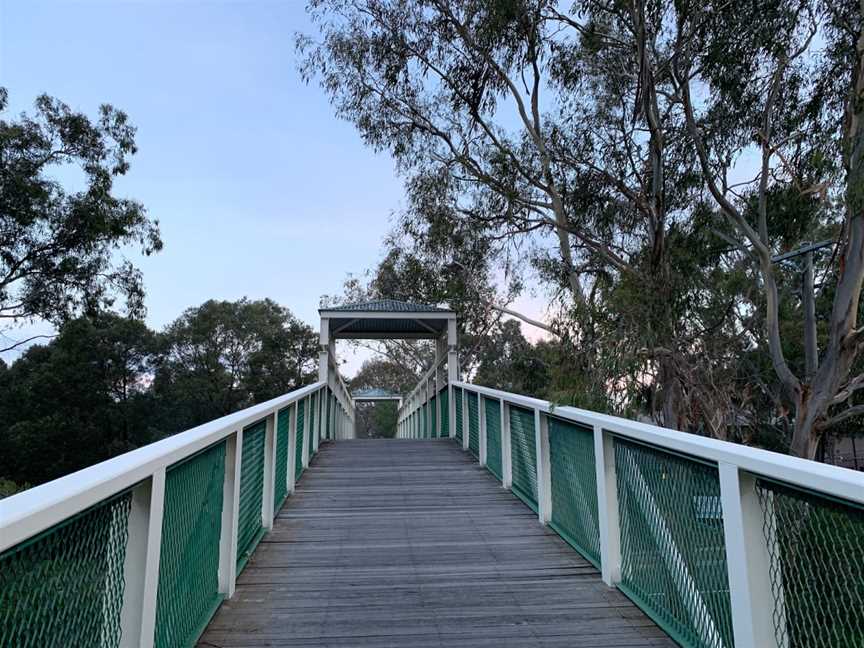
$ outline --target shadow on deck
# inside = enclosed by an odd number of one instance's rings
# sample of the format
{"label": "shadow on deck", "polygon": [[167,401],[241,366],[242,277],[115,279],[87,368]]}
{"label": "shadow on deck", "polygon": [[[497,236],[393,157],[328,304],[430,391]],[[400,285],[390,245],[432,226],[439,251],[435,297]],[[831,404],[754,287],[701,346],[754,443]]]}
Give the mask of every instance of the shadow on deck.
{"label": "shadow on deck", "polygon": [[225,648],[261,646],[404,647],[459,646],[512,647],[549,646],[621,648],[676,645],[621,593],[604,585],[597,570],[537,520],[537,516],[451,441],[361,440],[325,444],[279,514],[272,532],[264,538],[238,580],[234,598],[224,602],[197,645]]}

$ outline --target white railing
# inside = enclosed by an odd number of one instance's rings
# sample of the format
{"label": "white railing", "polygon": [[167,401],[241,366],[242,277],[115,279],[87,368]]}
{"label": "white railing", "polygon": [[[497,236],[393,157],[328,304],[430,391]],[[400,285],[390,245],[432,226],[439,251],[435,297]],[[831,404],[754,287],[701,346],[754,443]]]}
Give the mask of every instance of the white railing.
{"label": "white railing", "polygon": [[[0,501],[0,557],[43,532],[48,532],[84,511],[131,489],[131,508],[128,518],[128,538],[125,550],[123,602],[120,618],[122,646],[148,647],[153,645],[162,538],[166,469],[222,441],[226,444],[223,501],[219,547],[218,591],[226,598],[233,595],[236,583],[238,518],[244,428],[266,421],[264,452],[261,524],[264,531],[272,529],[275,511],[274,491],[290,494],[294,490],[298,435],[302,435],[302,465],[307,467],[322,438],[348,438],[353,418],[353,406],[341,381],[332,391],[321,381],[295,391],[204,424],[7,498]],[[287,466],[280,466],[278,473],[286,472],[286,484],[276,485],[279,415],[288,406],[302,403],[306,415],[303,428],[298,430],[298,407],[291,408],[288,437]],[[327,397],[331,397],[330,420],[326,421]],[[313,402],[315,406],[314,427],[310,423]],[[40,611],[33,610],[32,618],[38,621]],[[92,645],[98,645],[98,638],[93,638]]]}
{"label": "white railing", "polygon": [[[771,574],[773,558],[766,535],[772,531],[756,488],[756,480],[768,480],[856,505],[864,505],[864,474],[768,451],[667,429],[657,426],[567,406],[557,406],[547,401],[456,381],[449,386],[449,437],[456,436],[456,405],[453,391],[462,391],[462,445],[467,451],[469,443],[468,393],[478,394],[479,462],[485,466],[487,458],[487,434],[484,398],[498,401],[500,408],[502,486],[512,488],[510,432],[510,407],[533,411],[536,459],[537,509],[540,522],[547,525],[553,516],[549,437],[549,420],[553,418],[584,426],[593,434],[601,576],[606,585],[617,586],[622,580],[621,530],[619,526],[619,484],[616,475],[615,439],[624,439],[675,454],[716,465],[719,477],[719,502],[705,504],[708,517],[713,507],[721,511],[735,648],[786,648],[788,637],[774,627],[784,615]],[[420,431],[415,423],[424,399],[414,398],[400,409],[396,435],[401,438],[417,438]],[[676,560],[676,552],[660,519],[660,532],[669,551],[664,560]],[[714,630],[709,628],[703,645],[722,645]],[[685,589],[693,587],[685,572],[679,587]]]}
{"label": "white railing", "polygon": [[[403,398],[403,402],[397,413],[397,438],[406,438],[410,436],[407,429],[409,422],[405,421],[403,426],[403,417],[407,417],[408,413],[418,411],[422,412],[422,406],[427,403],[440,392],[443,387],[447,385],[447,373],[446,369],[448,362],[447,357],[442,357],[425,372],[411,392]],[[444,414],[440,399],[436,399],[436,420],[440,421]],[[413,422],[417,432],[423,429],[423,425],[415,418]],[[432,412],[426,412],[426,418],[431,422]]]}

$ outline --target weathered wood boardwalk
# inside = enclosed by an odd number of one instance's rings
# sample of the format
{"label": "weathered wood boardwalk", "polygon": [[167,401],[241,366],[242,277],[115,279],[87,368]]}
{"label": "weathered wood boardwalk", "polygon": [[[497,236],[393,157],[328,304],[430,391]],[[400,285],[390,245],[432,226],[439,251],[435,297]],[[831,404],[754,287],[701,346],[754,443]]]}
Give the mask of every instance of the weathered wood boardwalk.
{"label": "weathered wood boardwalk", "polygon": [[360,440],[325,444],[276,519],[274,530],[264,538],[238,581],[236,595],[221,606],[198,646],[229,648],[260,646],[308,647],[521,647],[541,646],[614,648],[676,645],[623,595],[605,586],[594,568],[537,520],[536,516],[450,441]]}

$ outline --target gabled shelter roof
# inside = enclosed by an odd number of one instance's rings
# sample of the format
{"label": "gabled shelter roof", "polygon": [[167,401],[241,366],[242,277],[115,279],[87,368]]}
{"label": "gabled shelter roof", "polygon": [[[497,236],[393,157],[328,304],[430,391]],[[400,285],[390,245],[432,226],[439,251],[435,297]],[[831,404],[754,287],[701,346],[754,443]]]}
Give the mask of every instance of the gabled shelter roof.
{"label": "gabled shelter roof", "polygon": [[389,299],[384,299],[340,305],[319,309],[320,318],[329,320],[329,336],[334,339],[342,338],[357,339],[436,339],[447,333],[447,321],[456,319],[455,311],[432,305],[421,304]]}

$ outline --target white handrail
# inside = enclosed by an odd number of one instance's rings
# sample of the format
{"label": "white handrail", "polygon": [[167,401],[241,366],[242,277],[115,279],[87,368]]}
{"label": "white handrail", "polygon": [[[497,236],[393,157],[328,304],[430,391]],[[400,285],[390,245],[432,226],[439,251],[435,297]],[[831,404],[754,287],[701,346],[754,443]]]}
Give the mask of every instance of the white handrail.
{"label": "white handrail", "polygon": [[206,423],[6,498],[0,501],[0,552],[30,537],[151,476],[158,471],[175,463],[290,404],[300,400],[322,388],[325,383],[317,382],[297,390]]}
{"label": "white handrail", "polygon": [[[534,429],[537,452],[537,488],[538,520],[545,525],[552,517],[551,483],[549,479],[552,458],[549,452],[549,418],[563,419],[586,427],[593,436],[598,512],[601,576],[608,585],[615,586],[621,581],[621,547],[616,468],[615,438],[623,438],[717,465],[734,640],[736,648],[787,648],[775,632],[774,619],[786,617],[782,593],[775,593],[771,575],[770,541],[765,537],[766,517],[756,491],[756,480],[763,478],[859,505],[864,504],[864,474],[854,471],[765,450],[682,432],[619,417],[568,406],[558,406],[548,401],[454,380],[449,389],[463,393],[463,450],[468,448],[468,402],[464,394],[472,393],[500,402],[501,413],[502,487],[511,488],[509,459],[509,411],[514,405],[534,412]],[[399,437],[418,438],[421,434],[414,415],[423,405],[422,399],[409,398],[400,412]],[[697,597],[691,612],[703,620],[696,624],[711,645],[720,646],[722,641],[718,630],[698,607],[701,599]],[[679,570],[676,587],[692,595],[693,579],[686,570],[680,570],[681,557],[675,551],[665,558],[674,562],[673,570]],[[660,510],[647,512],[665,529]],[[481,449],[486,429],[484,417],[480,414]],[[665,539],[672,543],[671,533],[665,532]],[[485,463],[485,453],[481,450],[480,463]]]}
{"label": "white handrail", "polygon": [[453,382],[455,386],[529,409],[536,409],[543,413],[591,427],[598,426],[609,432],[677,452],[719,463],[728,463],[755,474],[851,501],[864,504],[864,473],[770,451],[675,430],[619,417],[568,406],[559,406],[543,400],[462,382]]}

